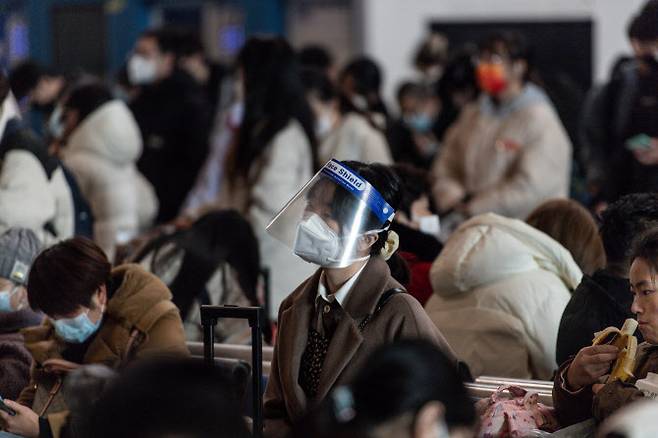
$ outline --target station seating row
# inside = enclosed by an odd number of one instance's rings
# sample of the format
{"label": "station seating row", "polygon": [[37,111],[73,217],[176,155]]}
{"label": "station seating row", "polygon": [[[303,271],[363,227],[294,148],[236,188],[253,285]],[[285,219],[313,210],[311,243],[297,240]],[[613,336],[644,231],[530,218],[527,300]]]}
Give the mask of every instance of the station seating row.
{"label": "station seating row", "polygon": [[[474,399],[480,399],[488,397],[496,391],[500,386],[507,385],[512,385],[520,387],[532,392],[538,393],[540,402],[548,406],[553,406],[552,395],[552,389],[553,383],[548,381],[526,380],[484,376],[477,378],[475,382],[466,384],[467,388]],[[251,347],[247,345],[223,344],[215,344],[215,355],[216,363],[231,366],[241,364],[251,365]],[[273,347],[263,346],[263,373],[265,377],[269,376],[273,352]],[[203,357],[203,343],[199,342],[188,342],[188,347],[193,357]]]}

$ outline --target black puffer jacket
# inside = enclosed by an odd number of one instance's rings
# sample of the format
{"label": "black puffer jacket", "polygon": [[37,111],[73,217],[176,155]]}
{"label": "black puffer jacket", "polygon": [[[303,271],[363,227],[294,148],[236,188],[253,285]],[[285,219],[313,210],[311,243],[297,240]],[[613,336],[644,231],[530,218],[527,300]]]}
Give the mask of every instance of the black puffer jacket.
{"label": "black puffer jacket", "polygon": [[[632,302],[632,296],[628,279],[617,277],[605,270],[599,270],[592,276],[585,276],[573,294],[562,316],[558,336],[556,357],[558,365],[564,363],[568,358],[576,354],[582,348],[591,345],[595,333],[610,326],[621,327],[626,319],[635,317],[630,310]],[[637,331],[638,342],[642,342],[642,335]]]}

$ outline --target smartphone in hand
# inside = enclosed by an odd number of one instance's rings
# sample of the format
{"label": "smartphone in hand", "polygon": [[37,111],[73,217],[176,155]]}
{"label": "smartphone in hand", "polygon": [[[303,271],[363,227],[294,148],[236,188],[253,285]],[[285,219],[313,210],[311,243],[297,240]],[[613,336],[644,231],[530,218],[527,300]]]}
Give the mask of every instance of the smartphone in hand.
{"label": "smartphone in hand", "polygon": [[16,416],[16,411],[9,407],[5,404],[3,399],[0,395],[0,410],[4,411],[5,412],[11,416]]}

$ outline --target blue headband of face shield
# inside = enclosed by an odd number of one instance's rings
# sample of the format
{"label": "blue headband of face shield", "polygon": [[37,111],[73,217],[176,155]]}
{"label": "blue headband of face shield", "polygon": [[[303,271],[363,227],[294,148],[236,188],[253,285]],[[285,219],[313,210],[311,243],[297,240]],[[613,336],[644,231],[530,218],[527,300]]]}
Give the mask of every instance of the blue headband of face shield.
{"label": "blue headband of face shield", "polygon": [[322,168],[321,173],[328,178],[345,189],[358,199],[365,203],[366,205],[381,222],[382,224],[391,223],[395,214],[395,210],[388,204],[377,190],[373,186],[354,171],[344,164],[337,160],[332,159]]}

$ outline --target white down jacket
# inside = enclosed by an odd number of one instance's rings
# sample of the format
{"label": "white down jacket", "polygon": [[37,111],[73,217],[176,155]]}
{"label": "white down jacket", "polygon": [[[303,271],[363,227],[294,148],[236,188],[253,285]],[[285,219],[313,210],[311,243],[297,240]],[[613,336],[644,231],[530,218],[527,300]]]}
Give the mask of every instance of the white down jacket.
{"label": "white down jacket", "polygon": [[0,137],[4,153],[0,166],[0,235],[12,227],[24,227],[33,230],[46,248],[60,240],[72,237],[74,233],[74,207],[70,189],[62,169],[53,158],[49,157],[42,142],[30,131],[20,126],[18,107],[11,92],[0,105]]}
{"label": "white down jacket", "polygon": [[569,252],[559,243],[547,235],[519,220],[506,218],[493,214],[485,214],[476,217],[462,225],[449,240],[441,254],[431,267],[430,278],[434,293],[426,305],[426,311],[461,359],[469,365],[474,376],[486,375],[502,377],[549,379],[557,366],[555,356],[557,336],[561,316],[570,298],[570,293],[580,283],[582,273]]}
{"label": "white down jacket", "polygon": [[142,152],[142,142],[139,129],[128,107],[122,101],[114,100],[101,106],[86,117],[72,133],[62,153],[63,161],[75,176],[85,199],[89,202],[94,218],[94,240],[113,258],[116,244],[124,242],[136,236],[140,230],[150,226],[157,212],[157,200],[152,187],[136,168],[136,163]]}

